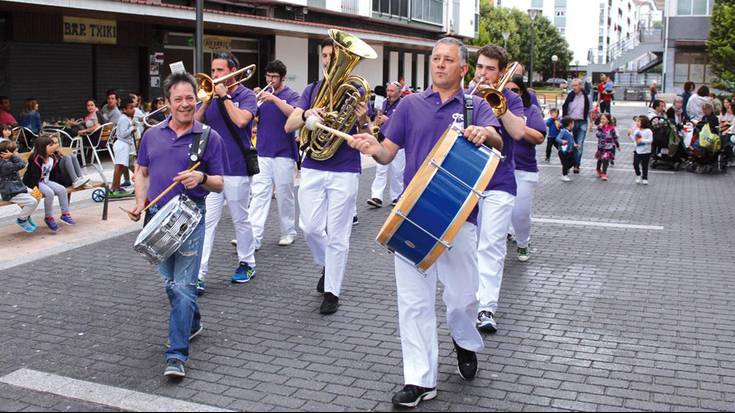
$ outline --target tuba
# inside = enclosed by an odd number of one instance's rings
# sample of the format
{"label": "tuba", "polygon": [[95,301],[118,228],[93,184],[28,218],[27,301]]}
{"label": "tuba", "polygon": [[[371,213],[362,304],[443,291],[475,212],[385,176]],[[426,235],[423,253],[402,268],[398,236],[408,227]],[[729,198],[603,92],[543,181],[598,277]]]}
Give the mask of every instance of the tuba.
{"label": "tuba", "polygon": [[507,68],[505,73],[498,83],[492,86],[481,86],[477,87],[478,91],[477,93],[482,99],[486,100],[493,110],[496,117],[504,115],[507,110],[507,103],[505,97],[502,92],[504,90],[505,86],[511,79],[519,64],[518,62],[514,62]]}
{"label": "tuba", "polygon": [[[355,36],[347,32],[331,28],[328,33],[334,44],[334,52],[330,64],[324,73],[324,78],[317,92],[312,108],[326,108],[323,124],[331,128],[347,133],[351,131],[357,121],[356,108],[360,102],[369,103],[370,87],[365,78],[350,74],[362,59],[375,59],[377,55],[373,48]],[[301,149],[308,153],[313,160],[323,161],[329,159],[336,153],[344,139],[319,129],[312,131],[302,127],[299,136],[299,141]]]}

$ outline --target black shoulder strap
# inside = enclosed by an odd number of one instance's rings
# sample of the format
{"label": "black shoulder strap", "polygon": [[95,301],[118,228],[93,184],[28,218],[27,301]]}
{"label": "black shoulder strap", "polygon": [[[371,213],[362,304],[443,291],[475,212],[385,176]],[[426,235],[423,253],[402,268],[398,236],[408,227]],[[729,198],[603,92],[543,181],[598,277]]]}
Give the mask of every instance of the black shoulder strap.
{"label": "black shoulder strap", "polygon": [[472,124],[474,107],[473,98],[471,95],[465,94],[464,97],[464,129],[468,128]]}
{"label": "black shoulder strap", "polygon": [[191,145],[189,152],[189,169],[195,164],[203,159],[203,157],[208,145],[208,142],[211,130],[211,127],[204,125],[203,128],[203,132],[195,136]]}
{"label": "black shoulder strap", "polygon": [[231,135],[237,144],[240,150],[244,160],[247,160],[247,151],[238,133],[234,124],[230,118],[224,105],[224,99],[217,99],[218,108],[223,119],[228,128]]}

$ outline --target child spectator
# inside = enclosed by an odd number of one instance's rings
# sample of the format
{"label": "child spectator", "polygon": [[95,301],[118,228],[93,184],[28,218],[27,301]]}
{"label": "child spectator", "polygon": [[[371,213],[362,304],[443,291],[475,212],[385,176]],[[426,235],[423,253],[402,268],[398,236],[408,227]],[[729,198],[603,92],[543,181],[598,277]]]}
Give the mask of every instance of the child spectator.
{"label": "child spectator", "polygon": [[64,186],[58,183],[59,180],[64,180],[63,175],[60,167],[58,158],[53,156],[59,147],[58,142],[54,140],[51,136],[45,135],[39,137],[32,153],[30,157],[28,167],[23,178],[23,183],[30,188],[38,188],[43,195],[44,199],[45,213],[45,222],[48,228],[53,232],[58,232],[59,228],[54,219],[53,214],[53,208],[54,194],[58,197],[62,212],[61,221],[69,225],[76,225],[75,221],[71,218],[68,201],[67,192]]}
{"label": "child spectator", "polygon": [[[77,189],[82,187],[90,181],[90,178],[84,175],[77,159],[75,155],[71,155],[63,156],[57,149],[52,155],[58,163],[62,173],[56,182],[66,187],[73,186],[73,188]],[[59,138],[57,134],[49,134],[54,144],[60,145]]]}
{"label": "child spectator", "polygon": [[9,140],[0,141],[0,195],[3,201],[9,201],[21,207],[21,211],[15,223],[27,232],[33,232],[37,229],[37,225],[31,220],[31,215],[38,206],[38,201],[30,194],[30,190],[24,185],[19,175],[19,171],[26,167],[26,163],[17,156],[17,147],[16,143]]}
{"label": "child spectator", "polygon": [[128,193],[121,190],[121,176],[128,170],[130,162],[130,155],[134,150],[134,133],[136,129],[133,120],[136,109],[134,99],[127,97],[122,100],[122,114],[118,121],[116,131],[116,139],[113,147],[115,167],[111,189],[111,197],[128,195]]}
{"label": "child spectator", "polygon": [[1,130],[0,138],[0,142],[13,140],[12,139],[12,129],[10,125],[2,124],[0,124],[0,132]]}
{"label": "child spectator", "polygon": [[636,118],[636,129],[632,133],[631,138],[636,145],[634,157],[634,167],[637,178],[635,183],[639,184],[648,185],[648,172],[652,149],[653,134],[650,128],[650,121],[647,116],[641,115]]}
{"label": "child spectator", "polygon": [[556,147],[558,149],[556,138],[559,133],[561,125],[558,118],[559,114],[559,110],[557,108],[553,108],[549,110],[550,117],[546,119],[545,123],[547,128],[547,139],[546,154],[545,161],[550,163],[550,158],[552,150],[552,147]]}
{"label": "child spectator", "polygon": [[579,146],[575,141],[572,132],[574,125],[574,120],[570,117],[564,117],[561,122],[562,128],[556,138],[557,145],[559,149],[558,153],[562,166],[562,181],[566,182],[570,182],[571,180],[568,175],[569,170],[573,167],[576,162],[576,153]]}
{"label": "child spectator", "polygon": [[615,147],[620,147],[616,130],[612,122],[611,116],[606,113],[601,114],[601,115],[597,133],[598,143],[597,151],[594,157],[598,160],[597,165],[597,176],[604,181],[608,181],[607,171],[610,161],[614,160],[615,152]]}

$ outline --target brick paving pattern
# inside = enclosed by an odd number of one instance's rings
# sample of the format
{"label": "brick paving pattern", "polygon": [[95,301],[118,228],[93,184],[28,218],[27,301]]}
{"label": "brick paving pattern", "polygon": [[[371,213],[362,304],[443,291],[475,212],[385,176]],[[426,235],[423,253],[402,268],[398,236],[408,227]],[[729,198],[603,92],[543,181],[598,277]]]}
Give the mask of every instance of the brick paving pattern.
{"label": "brick paving pattern", "polygon": [[[542,166],[534,213],[536,217],[663,226],[663,231],[541,223],[534,225],[530,262],[520,264],[510,243],[498,317],[499,333],[486,336],[486,349],[479,355],[480,371],[475,381],[465,382],[456,374],[455,357],[443,316],[440,325],[440,372],[437,399],[421,404],[424,410],[480,410],[687,411],[735,409],[735,292],[734,176],[652,173],[650,187],[635,186],[631,163],[633,146],[624,145],[607,183],[595,180],[593,161],[595,138],[588,136],[583,172],[571,184],[559,181],[560,168]],[[136,234],[129,234],[0,272],[0,377],[23,367],[132,390],[236,410],[391,410],[390,396],[403,385],[392,257],[373,241],[389,210],[368,210],[365,204],[374,172],[370,168],[362,175],[358,207],[360,223],[353,231],[349,262],[338,314],[319,316],[320,295],[314,289],[320,273],[301,237],[292,247],[279,247],[274,203],[263,248],[256,255],[258,276],[247,285],[231,285],[228,278],[237,265],[231,221],[226,218],[221,223],[211,263],[207,294],[200,300],[206,332],[194,342],[186,380],[173,385],[162,376],[169,306],[156,270],[130,249]],[[0,410],[110,410],[100,406],[0,384]],[[618,109],[625,117],[641,110]]]}

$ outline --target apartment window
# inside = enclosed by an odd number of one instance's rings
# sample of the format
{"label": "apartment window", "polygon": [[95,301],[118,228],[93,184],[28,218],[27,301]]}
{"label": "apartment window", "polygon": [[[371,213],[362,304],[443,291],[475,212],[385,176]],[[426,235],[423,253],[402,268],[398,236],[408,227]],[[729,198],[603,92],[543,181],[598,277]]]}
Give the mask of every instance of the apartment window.
{"label": "apartment window", "polygon": [[409,11],[409,0],[373,0],[373,11],[382,14],[394,16],[398,17],[409,18],[408,9]]}
{"label": "apartment window", "polygon": [[536,9],[536,8],[540,9],[543,8],[543,0],[532,0],[531,7]]}
{"label": "apartment window", "polygon": [[713,0],[677,0],[677,15],[699,15],[703,16],[710,15],[711,6],[713,5]]}
{"label": "apartment window", "polygon": [[557,18],[561,17],[565,17],[565,11],[563,10],[557,10],[555,15]]}
{"label": "apartment window", "polygon": [[411,3],[411,19],[440,25],[443,24],[443,0],[413,0]]}
{"label": "apartment window", "polygon": [[690,79],[697,84],[703,84],[710,83],[714,80],[711,71],[711,67],[708,62],[707,55],[700,52],[680,52],[676,54],[674,70],[674,80],[675,84],[682,84]]}

